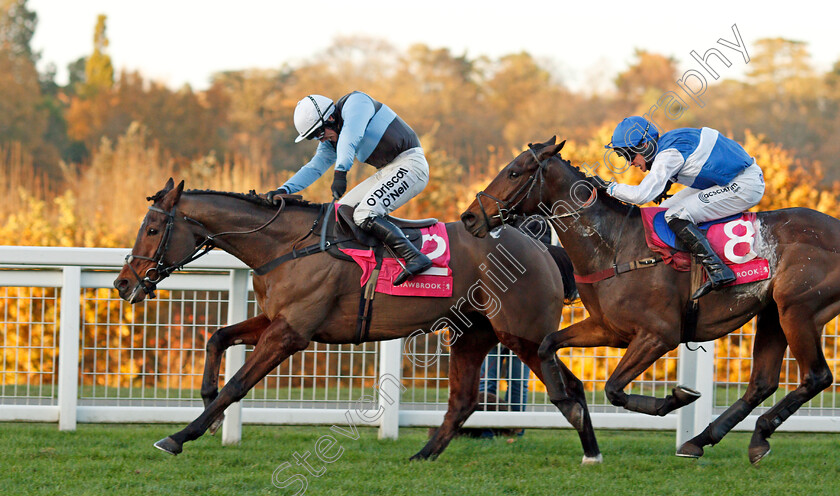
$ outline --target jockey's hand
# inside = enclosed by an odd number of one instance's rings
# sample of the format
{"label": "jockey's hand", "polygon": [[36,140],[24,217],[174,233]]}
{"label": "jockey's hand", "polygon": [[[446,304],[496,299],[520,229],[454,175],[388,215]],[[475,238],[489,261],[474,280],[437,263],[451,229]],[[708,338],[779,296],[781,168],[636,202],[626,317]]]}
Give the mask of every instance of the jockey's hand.
{"label": "jockey's hand", "polygon": [[274,198],[280,195],[286,195],[290,194],[286,188],[281,186],[281,187],[266,193],[266,199],[270,201],[275,204],[279,203],[279,198]]}
{"label": "jockey's hand", "polygon": [[331,189],[334,199],[337,200],[343,196],[346,191],[347,187],[347,171],[343,171],[335,170],[334,177]]}
{"label": "jockey's hand", "polygon": [[612,182],[604,179],[597,175],[591,176],[591,182],[597,189],[604,190],[608,190],[609,186],[613,184]]}
{"label": "jockey's hand", "polygon": [[674,195],[668,193],[673,183],[672,181],[668,181],[662,193],[653,200],[651,200],[657,204],[661,204],[661,203]]}

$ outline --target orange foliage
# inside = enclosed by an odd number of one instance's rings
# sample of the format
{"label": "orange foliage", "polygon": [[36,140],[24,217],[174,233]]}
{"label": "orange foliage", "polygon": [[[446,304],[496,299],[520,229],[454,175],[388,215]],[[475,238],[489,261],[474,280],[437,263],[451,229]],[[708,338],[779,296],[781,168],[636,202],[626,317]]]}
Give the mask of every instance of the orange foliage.
{"label": "orange foliage", "polygon": [[[64,167],[67,188],[58,192],[43,179],[23,173],[30,159],[17,148],[1,149],[0,193],[10,200],[0,206],[4,214],[0,223],[0,243],[23,245],[82,246],[130,246],[137,224],[146,211],[143,196],[154,193],[168,176],[175,175],[186,179],[188,187],[240,191],[255,189],[262,192],[280,185],[292,172],[272,173],[261,156],[218,159],[213,153],[179,170],[137,123],[114,143],[103,138],[88,167]],[[83,330],[88,341],[83,384],[117,387],[167,385],[176,380],[185,387],[197,388],[202,360],[194,360],[194,353],[203,354],[204,339],[219,323],[207,322],[208,328],[196,337],[184,337],[180,322],[171,322],[165,338],[153,338],[126,325],[144,311],[112,300],[103,304],[112,290],[98,289],[85,296],[85,322],[111,322],[101,331],[90,325]],[[422,137],[431,166],[431,182],[423,193],[396,213],[408,217],[434,216],[451,221],[519,150],[502,151],[489,146],[491,161],[462,169],[445,151],[435,148],[434,134]],[[788,150],[747,131],[744,146],[764,169],[768,188],[760,209],[806,206],[837,216],[840,211],[837,199],[838,185],[822,189],[823,177],[819,164],[807,167]],[[26,343],[16,356],[7,348],[2,384],[32,384],[42,365],[47,372],[54,369],[55,324],[30,324],[13,329],[7,325],[3,330],[7,345]],[[749,326],[717,342],[717,381],[744,381],[749,375],[752,334]],[[633,167],[615,175],[604,166],[604,143],[609,142],[610,126],[602,126],[586,143],[568,142],[562,154],[576,164],[602,164],[589,171],[630,184],[642,180],[642,173]],[[565,349],[560,356],[590,388],[603,387],[594,379],[606,377],[621,357],[619,349]],[[54,303],[39,297],[41,290],[8,289],[0,304],[12,319],[29,305],[29,298],[44,302],[46,313],[54,312]],[[642,375],[641,381],[676,380],[675,351]],[[307,197],[316,201],[328,201],[331,177],[324,177],[307,190]],[[838,327],[833,322],[825,335],[827,355],[834,367],[839,358],[834,355]],[[164,348],[156,353],[155,375],[141,373],[149,370],[152,353],[132,354],[131,349]],[[563,322],[584,319],[582,308],[566,308]],[[350,175],[351,187],[367,176],[364,166],[355,166]],[[793,366],[784,381],[796,384],[796,370]]]}

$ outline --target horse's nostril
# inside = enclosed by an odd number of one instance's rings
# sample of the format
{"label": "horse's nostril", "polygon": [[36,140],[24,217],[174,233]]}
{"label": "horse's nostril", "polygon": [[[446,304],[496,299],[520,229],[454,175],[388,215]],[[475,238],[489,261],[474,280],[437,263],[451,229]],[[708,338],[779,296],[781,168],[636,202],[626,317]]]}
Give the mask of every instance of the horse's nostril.
{"label": "horse's nostril", "polygon": [[129,284],[127,279],[117,279],[114,283],[114,287],[120,291],[124,290],[128,287],[128,283]]}
{"label": "horse's nostril", "polygon": [[468,227],[472,227],[474,225],[475,221],[475,215],[469,212],[465,212],[467,213],[462,214],[461,219],[464,224]]}

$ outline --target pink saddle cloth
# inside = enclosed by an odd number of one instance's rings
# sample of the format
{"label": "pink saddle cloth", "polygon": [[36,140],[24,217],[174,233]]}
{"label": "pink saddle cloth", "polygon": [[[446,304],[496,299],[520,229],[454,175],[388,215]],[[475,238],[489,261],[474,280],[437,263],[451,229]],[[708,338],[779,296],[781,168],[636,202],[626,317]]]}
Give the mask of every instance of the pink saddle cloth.
{"label": "pink saddle cloth", "polygon": [[[758,226],[756,213],[746,212],[743,214],[701,224],[700,228],[706,230],[706,236],[714,250],[726,264],[732,268],[736,275],[736,281],[729,285],[736,285],[764,280],[770,278],[769,261],[764,258],[760,258],[754,250],[755,236]],[[687,252],[674,248],[674,234],[670,231],[664,218],[665,208],[657,207],[641,208],[646,241],[650,249],[662,257],[664,262],[679,271],[690,271],[691,255]]]}
{"label": "pink saddle cloth", "polygon": [[[395,258],[384,258],[376,285],[375,292],[398,296],[445,297],[452,297],[453,282],[452,271],[449,266],[450,258],[449,240],[445,226],[441,221],[432,226],[420,229],[423,239],[421,251],[433,261],[433,266],[421,273],[414,276],[399,286],[395,286],[391,283],[403,270]],[[377,265],[373,249],[339,249],[354,259],[362,269],[361,286],[365,286]]]}

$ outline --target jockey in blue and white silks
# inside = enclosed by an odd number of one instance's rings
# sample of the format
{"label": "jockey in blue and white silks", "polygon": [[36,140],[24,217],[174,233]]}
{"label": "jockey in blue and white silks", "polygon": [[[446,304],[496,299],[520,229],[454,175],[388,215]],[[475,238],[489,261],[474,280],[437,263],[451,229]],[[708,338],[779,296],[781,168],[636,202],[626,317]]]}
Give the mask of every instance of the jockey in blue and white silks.
{"label": "jockey in blue and white silks", "polygon": [[633,165],[649,174],[636,186],[612,182],[607,189],[608,194],[625,202],[643,204],[651,201],[663,193],[669,181],[688,186],[662,203],[667,209],[665,216],[669,226],[690,251],[695,254],[706,270],[709,280],[691,297],[696,298],[735,280],[735,273],[719,259],[696,224],[737,214],[757,205],[763,196],[765,187],[762,171],[753,158],[736,142],[709,128],[682,128],[665,133],[660,137],[655,125],[641,117],[635,116],[624,119],[617,127],[607,148],[611,148]]}
{"label": "jockey in blue and white silks", "polygon": [[[405,261],[404,270],[392,283],[400,285],[413,275],[423,271],[432,265],[431,261],[411,244],[399,228],[384,217],[424,190],[429,178],[429,167],[416,133],[391,109],[362,92],[352,92],[335,101],[320,95],[310,95],[299,101],[294,114],[294,122],[299,134],[295,141],[316,139],[320,141],[313,158],[278,189],[267,194],[269,200],[278,194],[290,194],[303,190],[319,178],[335,163],[335,170],[331,191],[339,203],[356,207],[353,216],[354,221],[360,228],[379,239]],[[346,175],[356,159],[374,166],[378,171],[344,195],[347,186]]]}

